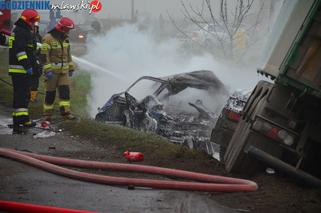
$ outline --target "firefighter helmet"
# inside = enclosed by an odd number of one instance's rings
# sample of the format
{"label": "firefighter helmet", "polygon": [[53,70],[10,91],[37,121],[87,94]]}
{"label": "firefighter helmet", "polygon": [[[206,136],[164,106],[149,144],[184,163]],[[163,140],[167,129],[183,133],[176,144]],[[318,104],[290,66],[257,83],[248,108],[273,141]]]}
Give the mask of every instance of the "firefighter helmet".
{"label": "firefighter helmet", "polygon": [[40,17],[38,12],[36,10],[32,9],[28,9],[24,10],[21,14],[21,17],[20,18],[24,20],[28,25],[32,25],[36,22],[39,22],[40,21]]}
{"label": "firefighter helmet", "polygon": [[68,33],[71,29],[74,29],[75,25],[74,27],[74,22],[70,19],[66,17],[62,17],[58,23],[56,24],[55,28],[59,31],[64,33]]}

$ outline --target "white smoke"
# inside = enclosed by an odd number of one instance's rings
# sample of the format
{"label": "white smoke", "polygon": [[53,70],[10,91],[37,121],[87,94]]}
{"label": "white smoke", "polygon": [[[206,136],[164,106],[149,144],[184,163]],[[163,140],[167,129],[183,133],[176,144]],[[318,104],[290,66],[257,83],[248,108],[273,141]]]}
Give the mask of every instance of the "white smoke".
{"label": "white smoke", "polygon": [[[118,93],[124,91],[133,82],[138,78],[145,75],[160,77],[186,72],[198,70],[211,70],[227,87],[231,91],[238,89],[252,89],[258,80],[256,73],[256,65],[236,65],[230,61],[219,61],[214,59],[212,55],[208,54],[184,54],[179,41],[175,39],[164,39],[162,40],[156,39],[151,31],[140,31],[137,26],[128,24],[111,30],[106,35],[93,38],[88,44],[88,53],[82,59],[94,64],[97,68],[88,64],[80,63],[79,65],[92,74],[92,89],[90,97],[90,114],[95,116],[98,107],[102,106],[112,94]],[[96,66],[109,71],[104,72]],[[221,104],[225,102],[220,100]]]}

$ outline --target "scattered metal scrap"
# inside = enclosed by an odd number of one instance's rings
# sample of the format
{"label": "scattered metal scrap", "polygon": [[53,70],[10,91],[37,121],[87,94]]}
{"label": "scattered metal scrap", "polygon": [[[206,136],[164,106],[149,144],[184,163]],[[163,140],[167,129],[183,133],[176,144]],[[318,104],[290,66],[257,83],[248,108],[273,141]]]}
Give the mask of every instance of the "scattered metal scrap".
{"label": "scattered metal scrap", "polygon": [[[224,85],[211,71],[202,70],[192,72],[179,74],[161,78],[157,78],[148,76],[144,76],[135,81],[128,89],[123,92],[113,95],[106,103],[103,107],[98,109],[95,119],[102,122],[115,124],[120,124],[132,128],[145,131],[154,132],[169,139],[172,142],[186,145],[192,148],[201,149],[208,151],[207,145],[210,141],[210,134],[213,127],[218,116],[213,111],[213,109],[208,109],[203,103],[202,98],[207,99],[219,94],[224,95],[228,95]],[[176,97],[180,95],[185,89],[195,89],[204,91],[205,95],[197,98],[194,102],[189,102],[183,105],[181,102],[172,103]],[[131,91],[137,84],[144,80],[152,81],[152,87],[145,90],[153,91],[151,93],[140,100],[138,100],[132,95]],[[186,111],[181,108],[190,108]]]}

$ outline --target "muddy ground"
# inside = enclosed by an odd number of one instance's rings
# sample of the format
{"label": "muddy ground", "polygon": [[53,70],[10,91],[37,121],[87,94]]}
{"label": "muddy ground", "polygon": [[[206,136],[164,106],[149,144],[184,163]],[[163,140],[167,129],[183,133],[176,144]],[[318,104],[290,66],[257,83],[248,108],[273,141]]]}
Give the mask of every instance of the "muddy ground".
{"label": "muddy ground", "polygon": [[[46,205],[50,205],[70,208],[92,210],[102,212],[227,212],[269,212],[321,212],[321,191],[301,186],[293,180],[277,173],[273,175],[262,173],[250,178],[258,183],[259,187],[258,191],[254,192],[220,193],[193,192],[139,188],[131,190],[125,187],[116,187],[82,182],[57,176],[8,159],[0,158],[0,199]],[[25,136],[5,134],[6,130],[3,126],[0,137],[0,147],[4,147],[57,156],[104,161],[121,162],[126,162],[119,151],[90,140],[86,140],[76,137],[65,131],[53,137],[44,139],[34,139],[31,132]],[[173,160],[160,159],[156,162],[149,160],[142,163],[150,165],[162,165],[171,168],[177,168],[219,175],[226,175],[222,165],[214,159],[210,159],[206,162],[202,161],[202,165],[196,160],[178,158],[177,162]],[[9,112],[2,110],[2,120],[8,118]],[[121,175],[115,172],[107,172],[111,175]],[[141,174],[124,174],[131,176],[141,176]]]}

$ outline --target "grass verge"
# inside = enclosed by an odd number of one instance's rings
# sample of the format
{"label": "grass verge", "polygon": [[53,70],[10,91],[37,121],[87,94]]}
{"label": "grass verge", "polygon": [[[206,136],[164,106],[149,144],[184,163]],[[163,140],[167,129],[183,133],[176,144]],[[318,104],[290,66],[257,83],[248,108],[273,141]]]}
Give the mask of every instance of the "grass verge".
{"label": "grass verge", "polygon": [[[74,135],[78,136],[81,138],[89,140],[96,145],[100,146],[107,149],[112,150],[120,156],[126,150],[143,152],[145,156],[144,163],[149,165],[162,166],[174,168],[186,169],[205,172],[209,170],[210,167],[218,169],[218,162],[212,159],[204,153],[186,148],[182,146],[170,143],[167,139],[157,135],[156,134],[141,132],[121,126],[108,125],[89,119],[83,119],[79,121],[70,121],[62,124],[62,128],[66,129]],[[222,172],[221,168],[219,168]]]}

